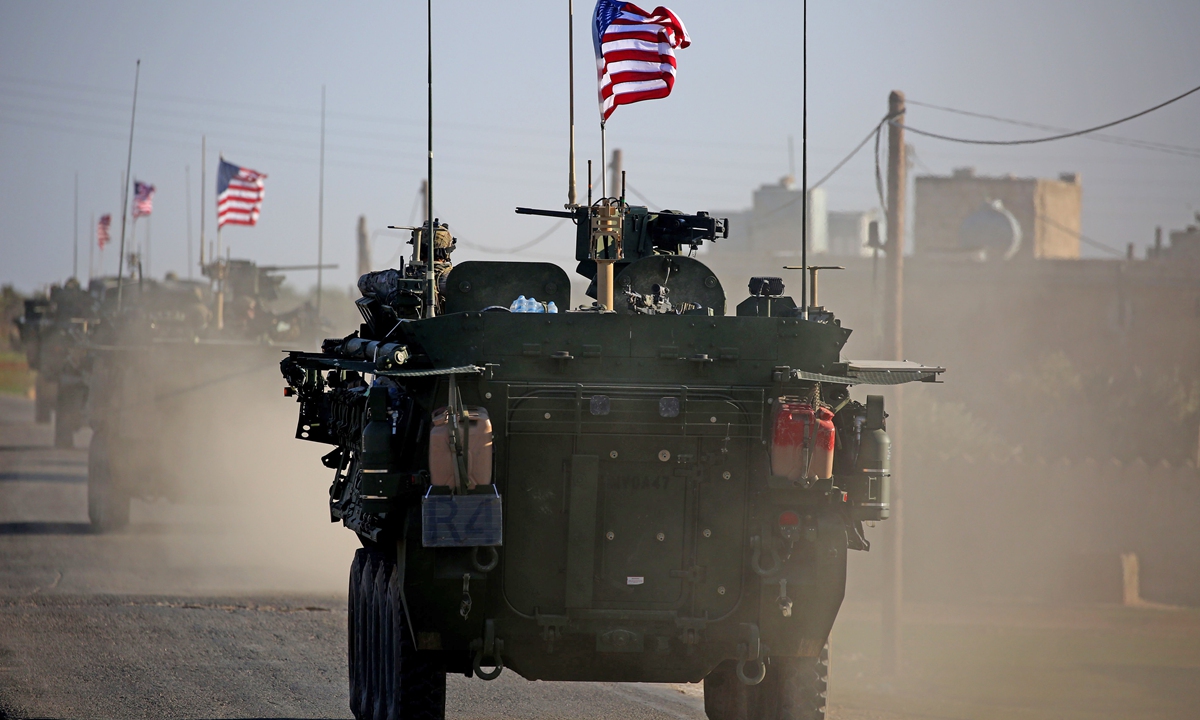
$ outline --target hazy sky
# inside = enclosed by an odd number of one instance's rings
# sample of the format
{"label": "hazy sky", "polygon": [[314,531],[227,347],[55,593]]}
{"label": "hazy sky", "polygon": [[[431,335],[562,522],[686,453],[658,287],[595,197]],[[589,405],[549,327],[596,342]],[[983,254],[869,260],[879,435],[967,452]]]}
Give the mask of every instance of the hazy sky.
{"label": "hazy sky", "polygon": [[[118,226],[135,59],[143,60],[132,174],[158,186],[152,222],[153,272],[187,272],[185,168],[190,166],[193,242],[199,245],[201,134],[208,134],[207,237],[215,230],[213,190],[217,155],[269,174],[260,224],[223,233],[234,254],[268,263],[308,263],[316,260],[320,94],[327,85],[325,258],[342,266],[329,280],[344,287],[353,281],[355,224],[364,213],[372,229],[410,222],[425,163],[425,5],[417,2],[350,3],[0,2],[0,281],[28,291],[70,275],[72,263],[72,183],[79,176],[80,274],[86,273],[92,214],[113,213]],[[880,119],[894,87],[914,100],[1075,129],[1121,117],[1200,84],[1200,3],[1191,0],[813,1],[809,3],[809,177],[820,177]],[[555,220],[515,216],[516,204],[557,208],[567,200],[566,1],[493,3],[435,0],[435,207],[462,241],[502,251],[548,231]],[[619,108],[609,124],[608,146],[623,148],[630,185],[657,204],[688,211],[746,207],[753,188],[788,173],[787,137],[801,132],[801,19],[799,2],[675,0],[669,4],[686,23],[694,45],[678,52],[679,74],[672,98]],[[1111,245],[1151,242],[1155,225],[1182,227],[1200,207],[1200,159],[1081,139],[1019,148],[978,148],[911,137],[922,173],[973,164],[982,173],[1053,177],[1064,170],[1082,173],[1085,234]],[[576,109],[580,177],[600,152],[588,0],[576,1]],[[1200,149],[1200,93],[1164,110],[1108,132],[1130,138]],[[907,120],[914,127],[984,138],[1025,138],[1040,132],[913,106]],[[827,185],[830,209],[863,209],[876,205],[871,154],[864,151]],[[522,258],[556,260],[570,269],[571,232],[565,226]],[[399,242],[382,234],[375,240],[376,266],[391,258]],[[508,257],[462,247],[455,259]],[[104,270],[115,272],[116,253],[110,245]]]}

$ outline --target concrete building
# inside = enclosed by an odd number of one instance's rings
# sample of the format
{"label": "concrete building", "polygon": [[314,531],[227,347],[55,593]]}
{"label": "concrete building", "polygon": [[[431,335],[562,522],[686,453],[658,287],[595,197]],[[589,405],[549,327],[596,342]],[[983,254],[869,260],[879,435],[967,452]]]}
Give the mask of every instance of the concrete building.
{"label": "concrete building", "polygon": [[[949,254],[977,254],[1008,259],[1079,259],[1082,192],[1080,177],[1075,173],[1064,173],[1057,179],[977,176],[972,168],[959,168],[949,176],[918,176],[915,181],[914,219],[913,236],[916,253],[924,255]],[[982,242],[1002,243],[995,230],[1003,224],[994,220],[1001,215],[1009,217],[1019,226],[1008,236],[1012,246],[993,252],[980,252]],[[981,232],[987,238],[983,242],[973,237]]]}
{"label": "concrete building", "polygon": [[829,253],[834,256],[847,257],[871,257],[872,249],[868,246],[869,226],[872,221],[880,222],[881,238],[883,233],[883,225],[876,209],[865,211],[832,211],[827,213],[827,228]]}
{"label": "concrete building", "polygon": [[[786,259],[799,259],[803,208],[800,200],[803,192],[795,187],[793,178],[785,175],[777,184],[764,184],[753,192],[751,208],[739,211],[713,211],[714,216],[728,218],[730,223],[729,240],[709,246],[709,253],[735,252],[762,257]],[[825,191],[819,188],[808,192],[808,252],[814,254],[829,253],[826,201]]]}
{"label": "concrete building", "polygon": [[[1164,247],[1162,243],[1162,235],[1161,228],[1157,228],[1154,246],[1147,249],[1147,259],[1164,259],[1172,261],[1180,261],[1193,263],[1200,262],[1200,226],[1193,224],[1182,230],[1174,230],[1169,233],[1169,245]],[[1200,213],[1196,213],[1196,221],[1200,223]]]}

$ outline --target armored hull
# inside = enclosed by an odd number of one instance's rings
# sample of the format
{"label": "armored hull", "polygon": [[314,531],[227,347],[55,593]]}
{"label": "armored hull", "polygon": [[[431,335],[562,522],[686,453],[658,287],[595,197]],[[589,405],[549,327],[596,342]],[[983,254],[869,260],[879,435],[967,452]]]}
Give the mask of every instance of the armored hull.
{"label": "armored hull", "polygon": [[[506,667],[531,680],[705,682],[711,718],[744,717],[729,708],[788,700],[823,708],[824,649],[845,590],[847,550],[868,548],[861,521],[887,518],[887,444],[881,398],[850,399],[852,384],[934,380],[941,369],[901,363],[871,366],[843,361],[840,352],[850,334],[830,313],[814,308],[807,319],[785,295],[750,297],[729,317],[710,306],[660,313],[584,311],[553,314],[510,312],[472,281],[482,270],[467,262],[449,273],[445,305],[458,311],[433,317],[380,321],[379,307],[363,301],[365,324],[355,336],[326,342],[323,353],[292,353],[281,369],[301,404],[297,438],[336,445],[324,460],[333,472],[331,516],[359,534],[365,544],[351,572],[351,699],[357,717],[375,717],[373,708],[399,704],[412,716],[435,712],[410,686],[445,688],[440,673],[458,672],[490,679]],[[483,483],[463,446],[429,429],[443,417],[462,418],[461,443],[480,443],[473,418],[487,418],[491,451]],[[491,263],[502,268],[505,295],[532,295],[550,284],[543,264]],[[812,470],[819,428],[794,419],[824,417],[833,474]],[[460,464],[451,480],[440,479],[432,458],[448,451]],[[779,446],[794,441],[801,464],[787,468]]]}

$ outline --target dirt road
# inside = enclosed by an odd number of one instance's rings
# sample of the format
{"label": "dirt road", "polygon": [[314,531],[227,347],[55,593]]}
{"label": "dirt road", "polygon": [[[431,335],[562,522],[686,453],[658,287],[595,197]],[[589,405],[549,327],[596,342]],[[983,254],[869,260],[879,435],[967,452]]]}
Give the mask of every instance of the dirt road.
{"label": "dirt road", "polygon": [[[347,718],[345,581],[355,542],[350,532],[329,524],[324,502],[327,480],[316,459],[320,449],[291,441],[289,427],[269,428],[279,443],[262,448],[271,463],[258,486],[237,490],[222,506],[181,506],[163,502],[135,503],[129,529],[109,535],[93,535],[86,523],[86,451],[52,449],[50,428],[33,425],[32,407],[26,400],[0,396],[0,718]],[[977,605],[971,607],[909,606],[904,628],[906,659],[900,679],[878,677],[878,607],[851,600],[834,630],[829,717],[839,720],[914,720],[928,718],[1194,718],[1200,703],[1200,612],[1095,606]],[[597,720],[703,719],[699,686],[527,682],[509,672],[493,683],[450,677],[447,717]]]}

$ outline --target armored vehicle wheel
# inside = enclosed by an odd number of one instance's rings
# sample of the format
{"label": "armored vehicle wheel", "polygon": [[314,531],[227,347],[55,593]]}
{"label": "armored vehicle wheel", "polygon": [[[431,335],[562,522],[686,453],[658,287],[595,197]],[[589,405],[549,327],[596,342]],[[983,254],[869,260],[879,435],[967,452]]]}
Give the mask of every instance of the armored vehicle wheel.
{"label": "armored vehicle wheel", "polygon": [[703,681],[704,701],[705,711],[709,720],[747,720],[747,686],[740,682],[736,676],[734,661],[726,661],[713,670]]}
{"label": "armored vehicle wheel", "polygon": [[400,596],[400,579],[393,559],[376,550],[364,548],[357,551],[351,567],[348,606],[348,643],[350,710],[357,720],[443,720],[445,713],[445,687],[446,675],[440,652],[435,650],[418,651],[406,619]]}
{"label": "armored vehicle wheel", "polygon": [[75,429],[73,419],[64,414],[56,414],[54,426],[54,446],[57,448],[72,448],[74,445],[74,435]]}
{"label": "armored vehicle wheel", "polygon": [[111,452],[105,433],[96,433],[93,437],[89,448],[88,461],[88,512],[93,528],[100,531],[108,531],[126,526],[129,521],[130,501],[128,495],[119,488],[114,481]]}
{"label": "armored vehicle wheel", "polygon": [[74,448],[74,433],[81,428],[83,423],[83,409],[85,401],[85,388],[80,382],[66,383],[60,382],[55,403],[54,419],[55,443],[55,448]]}
{"label": "armored vehicle wheel", "polygon": [[35,380],[35,419],[37,424],[46,424],[50,422],[53,406],[52,402],[53,398],[52,385],[47,381],[43,379],[39,373]]}
{"label": "armored vehicle wheel", "polygon": [[704,679],[705,710],[709,720],[823,720],[825,716],[829,660],[827,643],[817,658],[771,658],[766,675],[760,684],[748,686],[737,679],[734,662],[724,662]]}

